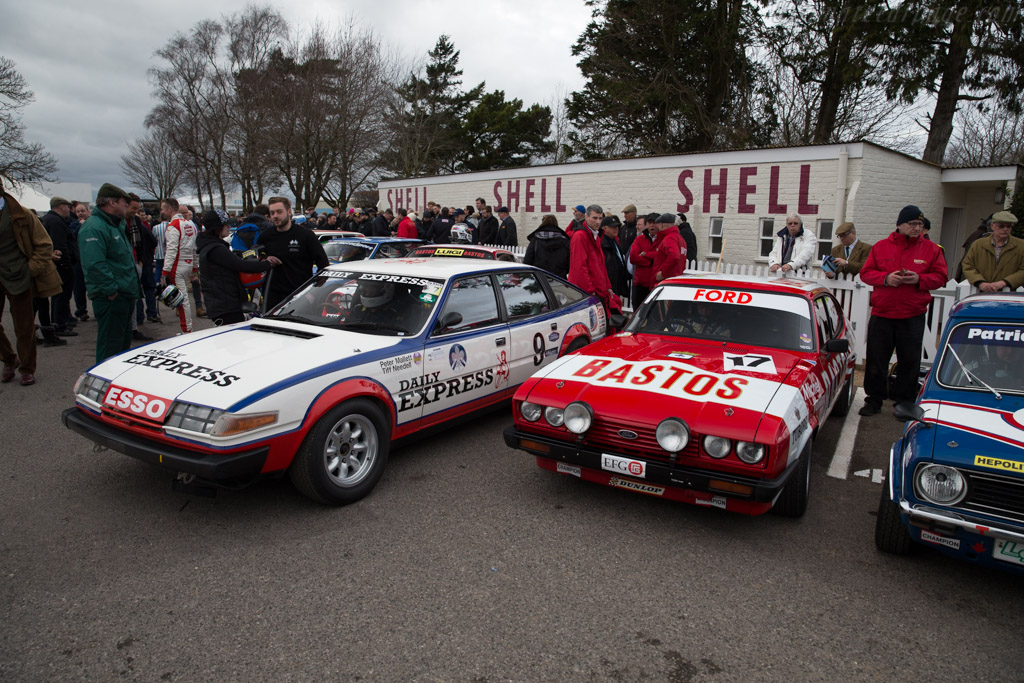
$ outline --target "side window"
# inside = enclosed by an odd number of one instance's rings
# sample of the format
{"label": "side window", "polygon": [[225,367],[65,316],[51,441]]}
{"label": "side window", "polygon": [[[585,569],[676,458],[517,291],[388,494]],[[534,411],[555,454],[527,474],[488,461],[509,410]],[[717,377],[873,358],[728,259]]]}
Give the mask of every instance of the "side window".
{"label": "side window", "polygon": [[517,273],[501,273],[497,275],[500,290],[504,299],[509,318],[514,319],[536,315],[549,310],[549,303],[546,294],[537,274],[529,272],[519,272]]}
{"label": "side window", "polygon": [[716,217],[711,217],[709,225],[709,256],[720,256],[723,245],[724,234],[723,221],[723,217],[720,216]]}
{"label": "side window", "polygon": [[814,303],[816,321],[819,339],[819,345],[823,346],[825,342],[832,338],[832,329],[825,303],[825,297],[818,297]]}
{"label": "side window", "polygon": [[547,277],[547,281],[554,295],[557,305],[561,307],[583,300],[587,294],[574,287],[554,277]]}
{"label": "side window", "polygon": [[508,262],[515,262],[515,258],[514,254],[498,252],[496,258],[496,260]]}
{"label": "side window", "polygon": [[838,337],[843,330],[845,323],[842,313],[838,304],[832,296],[827,295],[823,297],[833,333],[833,337]]}
{"label": "side window", "polygon": [[760,218],[760,236],[759,240],[760,246],[760,256],[767,258],[771,253],[774,245],[775,231],[775,227],[774,218]]}
{"label": "side window", "polygon": [[442,329],[435,330],[435,334],[451,334],[500,323],[500,318],[493,286],[489,275],[458,279],[452,284],[443,310],[438,318],[439,324],[451,313],[458,313],[462,320]]}

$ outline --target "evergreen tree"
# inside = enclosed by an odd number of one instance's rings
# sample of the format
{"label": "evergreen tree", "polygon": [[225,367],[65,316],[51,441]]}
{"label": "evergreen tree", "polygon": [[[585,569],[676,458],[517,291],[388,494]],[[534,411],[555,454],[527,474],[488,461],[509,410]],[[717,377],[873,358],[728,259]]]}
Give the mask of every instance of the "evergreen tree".
{"label": "evergreen tree", "polygon": [[506,101],[504,91],[496,90],[482,96],[474,107],[466,114],[462,129],[460,151],[454,156],[457,171],[471,171],[524,166],[530,165],[537,157],[553,152],[553,144],[547,139],[551,126],[552,115],[548,107],[536,104],[525,110],[520,99]]}

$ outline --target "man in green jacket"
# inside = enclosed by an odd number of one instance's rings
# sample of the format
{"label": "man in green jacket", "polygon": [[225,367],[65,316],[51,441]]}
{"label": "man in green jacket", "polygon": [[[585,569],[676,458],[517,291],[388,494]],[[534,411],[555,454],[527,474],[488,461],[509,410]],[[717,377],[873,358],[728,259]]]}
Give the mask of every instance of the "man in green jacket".
{"label": "man in green jacket", "polygon": [[962,262],[963,274],[966,280],[983,292],[997,292],[1007,287],[1012,291],[1024,285],[1024,240],[1011,236],[1012,227],[1017,223],[1017,217],[1008,211],[1002,211],[993,215],[990,225],[992,231],[989,239],[982,238],[975,241],[971,246]]}
{"label": "man in green jacket", "polygon": [[99,189],[95,207],[79,231],[78,241],[88,297],[92,300],[97,324],[96,363],[129,349],[132,341],[132,316],[135,302],[142,294],[131,247],[127,240],[124,219],[130,199],[128,193],[108,182]]}

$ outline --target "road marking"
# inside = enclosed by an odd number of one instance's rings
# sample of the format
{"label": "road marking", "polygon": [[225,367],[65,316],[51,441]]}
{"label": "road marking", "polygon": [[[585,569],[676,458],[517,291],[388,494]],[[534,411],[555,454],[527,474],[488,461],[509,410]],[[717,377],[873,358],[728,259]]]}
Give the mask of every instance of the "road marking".
{"label": "road marking", "polygon": [[847,478],[860,419],[859,410],[863,406],[865,395],[862,388],[857,388],[852,404],[844,422],[827,474],[832,477],[845,480]]}
{"label": "road marking", "polygon": [[883,482],[884,477],[883,470],[879,469],[866,469],[854,472],[854,475],[858,477],[866,478],[870,477],[873,483],[879,484]]}

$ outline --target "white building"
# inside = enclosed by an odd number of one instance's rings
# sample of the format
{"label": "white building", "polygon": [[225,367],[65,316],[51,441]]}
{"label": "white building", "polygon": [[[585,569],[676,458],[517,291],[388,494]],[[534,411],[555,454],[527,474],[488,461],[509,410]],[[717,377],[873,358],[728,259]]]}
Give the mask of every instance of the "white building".
{"label": "white building", "polygon": [[786,214],[798,212],[819,240],[819,257],[831,250],[834,228],[846,220],[854,222],[860,238],[873,244],[893,231],[899,210],[908,203],[920,206],[932,224],[931,238],[943,245],[953,269],[960,259],[962,242],[984,217],[1007,206],[1018,178],[1024,176],[1024,166],[1010,166],[964,169],[945,169],[869,142],[851,143],[719,152],[574,163],[381,182],[379,207],[422,209],[428,200],[447,206],[465,206],[481,196],[493,207],[507,206],[517,224],[520,245],[548,212],[556,215],[564,228],[572,218],[572,206],[598,204],[608,213],[620,214],[626,204],[636,204],[640,213],[684,212],[697,235],[699,258],[719,258],[732,263],[766,263],[774,234],[784,227]]}

